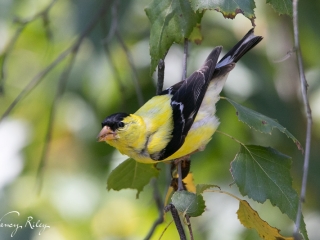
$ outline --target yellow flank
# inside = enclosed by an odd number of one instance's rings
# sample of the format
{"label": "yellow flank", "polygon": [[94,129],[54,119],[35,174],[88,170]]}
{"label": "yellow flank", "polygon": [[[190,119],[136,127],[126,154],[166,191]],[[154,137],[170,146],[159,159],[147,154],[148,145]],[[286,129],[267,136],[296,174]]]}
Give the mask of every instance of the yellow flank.
{"label": "yellow flank", "polygon": [[[150,155],[159,152],[165,148],[172,137],[171,134],[173,128],[172,109],[170,103],[171,96],[167,95],[153,97],[134,114],[132,114],[124,119],[125,127],[118,129],[117,135],[117,139],[108,141],[107,143],[116,148],[123,154],[127,155],[139,162],[146,163],[155,163],[156,161],[151,159]],[[216,130],[219,124],[218,119],[214,116],[215,108],[214,103],[208,103],[207,107],[205,103],[202,110],[201,108],[181,148],[172,155],[161,161],[167,161],[182,157],[198,150],[203,150],[207,143],[210,141],[211,137]]]}
{"label": "yellow flank", "polygon": [[[165,148],[167,144],[171,138],[171,133],[173,128],[172,109],[170,103],[170,96],[166,95],[156,96],[151,99],[134,114],[140,116],[144,119],[148,132],[146,133],[149,137],[147,148],[148,152],[151,154],[158,152]],[[135,160],[139,161],[138,159]]]}
{"label": "yellow flank", "polygon": [[164,161],[176,159],[192,153],[198,150],[204,150],[204,148],[209,141],[210,141],[213,134],[216,130],[218,126],[218,121],[216,121],[216,124],[207,124],[200,126],[196,128],[191,128],[189,131],[184,143],[181,148],[172,155],[169,157],[163,160]]}
{"label": "yellow flank", "polygon": [[[139,162],[146,163],[153,163],[158,162],[152,159],[150,155],[157,153],[164,149],[172,137],[173,123],[171,103],[171,95],[163,95],[161,96],[155,96],[146,103],[135,113],[123,119],[125,126],[117,130],[117,137],[113,140],[107,140],[107,143],[116,148],[123,154],[127,155]],[[184,143],[180,149],[170,156],[162,161],[167,161],[179,158],[199,150],[203,150],[209,141],[219,125],[219,121],[214,115],[216,110],[215,105],[219,98],[218,95],[221,88],[217,84],[211,83],[195,120],[187,135]]]}
{"label": "yellow flank", "polygon": [[[105,141],[112,146],[116,148],[123,154],[127,155],[139,162],[156,164],[157,160],[174,152],[172,155],[161,161],[167,161],[177,159],[194,153],[203,150],[220,124],[216,115],[216,103],[219,99],[219,95],[227,78],[229,72],[234,68],[237,61],[248,51],[261,41],[262,37],[253,35],[253,28],[221,59],[224,59],[217,63],[219,55],[221,51],[221,47],[217,47],[212,51],[204,64],[198,72],[198,74],[188,78],[182,85],[175,85],[173,89],[177,87],[181,87],[181,91],[175,92],[176,95],[168,95],[155,96],[146,103],[134,114],[129,115],[122,113],[117,113],[109,116],[103,122],[103,127],[98,137],[99,141]],[[194,113],[198,112],[189,130],[183,125],[180,126],[187,136],[180,136],[181,132],[175,131],[176,136],[171,136],[174,129],[173,112],[171,104],[171,100],[179,107],[183,118],[192,118]],[[188,101],[194,101],[195,105],[188,105]],[[185,137],[183,145],[178,149],[181,144],[182,137]],[[204,80],[210,86],[202,85]],[[184,109],[192,106],[195,109]],[[188,94],[182,97],[181,94]],[[173,142],[176,138],[178,142]],[[176,124],[185,124],[176,122]]]}

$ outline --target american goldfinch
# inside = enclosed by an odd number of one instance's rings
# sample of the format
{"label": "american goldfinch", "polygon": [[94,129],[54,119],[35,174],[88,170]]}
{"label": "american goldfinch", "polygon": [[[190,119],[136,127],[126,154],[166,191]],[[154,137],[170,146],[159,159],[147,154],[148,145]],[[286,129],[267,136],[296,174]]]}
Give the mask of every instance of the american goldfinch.
{"label": "american goldfinch", "polygon": [[103,141],[116,148],[122,153],[142,163],[155,163],[158,161],[166,161],[178,159],[190,155],[195,152],[203,150],[216,130],[219,124],[219,120],[215,115],[216,109],[215,104],[219,99],[219,95],[230,71],[235,67],[235,63],[247,52],[262,40],[262,36],[254,36],[254,29],[252,29],[218,62],[219,55],[223,47],[218,47],[214,48],[201,68],[195,72],[185,80],[181,81],[165,90],[159,95],[152,98],[133,114],[121,113],[115,113],[105,118],[102,123],[102,129],[98,136],[98,142]]}

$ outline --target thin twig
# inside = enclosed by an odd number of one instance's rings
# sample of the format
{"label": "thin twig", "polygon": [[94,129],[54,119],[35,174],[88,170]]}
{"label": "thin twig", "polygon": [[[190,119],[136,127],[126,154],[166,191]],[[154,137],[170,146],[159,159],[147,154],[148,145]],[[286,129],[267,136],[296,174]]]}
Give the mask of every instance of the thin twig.
{"label": "thin twig", "polygon": [[180,240],[186,240],[186,237],[182,224],[177,210],[173,204],[170,204],[165,207],[165,212],[166,212],[170,211],[172,215],[174,221],[180,237]]}
{"label": "thin twig", "polygon": [[13,48],[21,33],[24,30],[25,26],[24,24],[23,26],[19,26],[14,35],[7,46],[1,58],[2,58],[1,64],[0,83],[0,94],[3,94],[5,90],[4,91],[5,81],[7,76],[6,71],[6,61],[9,54]]}
{"label": "thin twig", "polygon": [[165,63],[163,59],[160,59],[158,65],[158,76],[157,87],[156,94],[158,95],[162,92],[164,83],[164,75],[165,67]]}
{"label": "thin twig", "polygon": [[[126,100],[125,96],[127,96],[126,91],[126,86],[124,85],[120,75],[119,71],[116,66],[112,56],[112,54],[110,50],[109,44],[114,36],[115,34],[115,30],[118,26],[117,21],[117,16],[116,18],[117,9],[116,11],[119,1],[120,0],[115,0],[113,5],[112,8],[112,14],[111,25],[106,38],[101,41],[103,47],[105,51],[104,52],[109,60],[111,70],[113,75],[114,75],[115,81],[119,88],[119,90],[123,97],[121,103],[121,109],[125,110],[126,106]],[[107,21],[101,21],[102,32],[103,31],[107,30],[106,22]]]}
{"label": "thin twig", "polygon": [[92,31],[95,26],[100,20],[107,12],[109,9],[112,2],[112,0],[108,1],[105,1],[100,10],[94,17],[90,24],[87,26],[78,38],[74,44],[64,51],[50,64],[42,71],[35,76],[12,102],[1,117],[0,122],[10,113],[19,102],[21,100],[29,94],[44,78],[55,66],[62,62],[62,61],[65,57],[69,55],[69,53],[80,47],[81,44],[84,38]]}
{"label": "thin twig", "polygon": [[188,228],[190,236],[190,240],[194,240],[193,233],[191,225],[191,223],[189,215],[185,215],[185,216],[187,223]]}
{"label": "thin twig", "polygon": [[296,52],[295,48],[290,49],[288,52],[287,52],[285,56],[284,56],[279,59],[273,60],[274,63],[278,63],[283,62],[288,59],[292,56],[292,54]]}
{"label": "thin twig", "polygon": [[48,66],[42,71],[37,74],[27,85],[13,101],[9,106],[1,117],[0,122],[7,116],[10,114],[10,113],[19,102],[21,100],[25,97],[43,80],[46,75],[70,53],[71,49],[69,48],[62,53]]}
{"label": "thin twig", "polygon": [[112,21],[111,24],[109,32],[107,36],[103,41],[104,44],[102,45],[105,45],[110,42],[113,37],[114,37],[116,30],[118,27],[118,18],[117,11],[119,4],[119,0],[115,0],[111,10],[112,19],[110,20]]}
{"label": "thin twig", "polygon": [[47,31],[47,33],[51,31],[48,30],[48,21],[48,17],[49,12],[53,6],[56,1],[57,0],[52,0],[50,4],[44,9],[33,16],[27,19],[22,20],[18,18],[14,18],[14,22],[19,24],[19,26],[12,38],[6,47],[2,56],[0,77],[0,94],[4,94],[4,88],[6,77],[6,61],[9,53],[10,53],[21,34],[27,25],[28,24],[38,19],[38,18],[42,18],[44,22],[44,26]]}
{"label": "thin twig", "polygon": [[153,224],[149,232],[145,238],[145,240],[150,240],[157,226],[164,222],[164,213],[163,211],[164,207],[160,192],[157,186],[157,180],[158,179],[154,178],[151,180],[151,184],[152,186],[154,191],[153,192],[154,199],[156,203],[159,215],[155,222]]}
{"label": "thin twig", "polygon": [[182,80],[185,80],[187,77],[187,66],[188,50],[188,43],[189,43],[187,38],[185,38],[184,43],[184,48],[183,63],[183,69]]}
{"label": "thin twig", "polygon": [[110,50],[108,44],[103,44],[103,46],[106,55],[109,60],[109,65],[114,76],[116,84],[118,85],[119,89],[120,92],[123,97],[122,98],[121,106],[125,111],[126,105],[126,98],[127,94],[126,93],[127,89],[125,85],[124,85],[119,72],[116,66],[114,61]]}
{"label": "thin twig", "polygon": [[135,88],[136,93],[138,98],[138,102],[140,106],[142,106],[144,102],[143,96],[140,84],[138,78],[138,73],[133,61],[131,54],[128,48],[122,38],[117,28],[115,31],[115,35],[117,38],[125,53],[127,57],[128,62],[132,70],[133,74],[133,81]]}
{"label": "thin twig", "polygon": [[117,39],[125,53],[129,64],[132,70],[133,76],[133,81],[138,100],[139,105],[142,106],[144,102],[143,96],[140,84],[139,83],[138,73],[134,64],[131,54],[122,37],[119,31],[118,26],[118,12],[119,0],[115,0],[115,1],[112,7],[112,21],[110,30],[107,37],[103,40],[103,44],[105,45],[110,42],[113,36],[116,36]]}
{"label": "thin twig", "polygon": [[307,181],[310,155],[311,141],[312,116],[311,110],[308,99],[307,95],[308,85],[305,76],[303,63],[299,40],[298,17],[298,0],[293,0],[293,21],[294,39],[297,58],[298,62],[299,72],[302,96],[306,114],[307,122],[306,136],[305,151],[304,159],[303,174],[300,198],[296,219],[294,234],[295,239],[298,239],[298,232],[299,232],[302,215],[302,204],[305,200],[306,194]]}
{"label": "thin twig", "polygon": [[52,133],[54,126],[54,121],[55,119],[58,102],[60,98],[64,92],[66,85],[68,79],[72,68],[74,64],[77,53],[79,48],[73,50],[71,57],[70,55],[70,60],[61,75],[59,81],[55,96],[50,111],[46,137],[40,161],[38,168],[37,174],[39,186],[38,187],[38,193],[40,194],[42,189],[43,181],[43,172],[47,158],[52,137]]}

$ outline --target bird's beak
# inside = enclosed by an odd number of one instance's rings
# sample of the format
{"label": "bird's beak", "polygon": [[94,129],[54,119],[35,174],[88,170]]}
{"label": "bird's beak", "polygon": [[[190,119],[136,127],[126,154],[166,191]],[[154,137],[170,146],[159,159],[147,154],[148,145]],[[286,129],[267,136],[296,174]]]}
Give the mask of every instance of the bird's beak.
{"label": "bird's beak", "polygon": [[98,142],[110,140],[114,140],[116,137],[116,133],[109,128],[111,127],[105,126],[104,126],[100,132],[97,137]]}

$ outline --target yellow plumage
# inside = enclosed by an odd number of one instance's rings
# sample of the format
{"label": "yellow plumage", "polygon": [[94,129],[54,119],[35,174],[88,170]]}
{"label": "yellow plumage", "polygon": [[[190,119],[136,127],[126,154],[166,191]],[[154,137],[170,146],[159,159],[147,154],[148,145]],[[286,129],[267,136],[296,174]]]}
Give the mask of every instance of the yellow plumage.
{"label": "yellow plumage", "polygon": [[99,141],[104,141],[116,148],[122,153],[142,163],[154,163],[160,161],[167,161],[182,158],[204,149],[219,125],[219,121],[215,116],[216,109],[215,104],[219,99],[219,95],[227,78],[229,72],[234,68],[235,64],[244,54],[261,41],[262,37],[254,36],[252,28],[239,43],[238,43],[217,63],[219,55],[222,47],[218,47],[213,50],[202,67],[183,82],[179,82],[161,93],[161,95],[152,98],[133,114],[119,113],[111,115],[105,119],[102,123],[103,128],[98,137]]}

